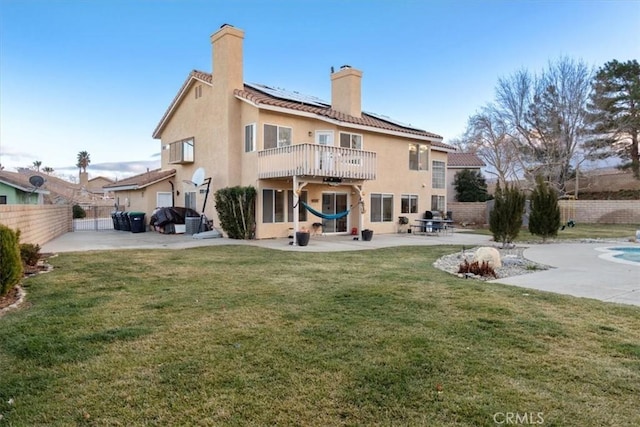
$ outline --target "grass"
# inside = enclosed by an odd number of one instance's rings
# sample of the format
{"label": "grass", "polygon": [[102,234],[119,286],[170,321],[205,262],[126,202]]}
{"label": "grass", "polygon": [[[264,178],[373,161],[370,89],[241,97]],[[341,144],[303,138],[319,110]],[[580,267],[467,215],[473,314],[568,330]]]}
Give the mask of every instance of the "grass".
{"label": "grass", "polygon": [[[636,230],[640,228],[640,224],[636,226],[627,224],[583,224],[577,223],[575,227],[567,227],[563,230],[559,230],[557,237],[548,239],[548,241],[576,240],[585,239],[622,238],[635,239]],[[515,243],[522,242],[542,242],[542,238],[532,234],[524,227],[515,240]],[[487,228],[477,228],[472,231],[472,233],[492,236],[492,232]]]}
{"label": "grass", "polygon": [[640,426],[637,400],[640,393],[640,314],[638,308],[461,279],[432,268],[434,260],[458,247],[407,247],[343,253],[309,253],[283,252],[245,246],[229,246],[178,250],[93,252],[64,254],[50,260],[55,271],[27,280],[28,306],[0,318],[0,425],[24,426],[41,425],[420,425],[493,426],[507,413],[540,413],[546,426]]}

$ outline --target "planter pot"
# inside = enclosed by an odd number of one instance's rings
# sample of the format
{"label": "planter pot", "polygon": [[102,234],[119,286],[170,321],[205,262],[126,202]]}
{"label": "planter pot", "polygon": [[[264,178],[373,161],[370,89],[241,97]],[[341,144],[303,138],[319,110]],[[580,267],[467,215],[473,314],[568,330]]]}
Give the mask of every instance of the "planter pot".
{"label": "planter pot", "polygon": [[373,230],[368,229],[364,229],[361,233],[362,233],[362,240],[365,241],[371,241],[372,239],[373,234]]}
{"label": "planter pot", "polygon": [[310,233],[308,232],[296,232],[296,241],[298,246],[307,246],[309,242],[310,237]]}

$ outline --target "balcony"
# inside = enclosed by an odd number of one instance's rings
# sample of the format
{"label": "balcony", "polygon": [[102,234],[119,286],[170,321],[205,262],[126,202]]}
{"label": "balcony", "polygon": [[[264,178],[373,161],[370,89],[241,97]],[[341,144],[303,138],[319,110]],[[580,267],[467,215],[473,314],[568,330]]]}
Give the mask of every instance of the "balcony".
{"label": "balcony", "polygon": [[344,179],[367,180],[374,180],[376,176],[376,153],[366,151],[308,143],[303,143],[294,145],[258,151],[258,175],[260,179],[279,178],[297,176],[330,177]]}

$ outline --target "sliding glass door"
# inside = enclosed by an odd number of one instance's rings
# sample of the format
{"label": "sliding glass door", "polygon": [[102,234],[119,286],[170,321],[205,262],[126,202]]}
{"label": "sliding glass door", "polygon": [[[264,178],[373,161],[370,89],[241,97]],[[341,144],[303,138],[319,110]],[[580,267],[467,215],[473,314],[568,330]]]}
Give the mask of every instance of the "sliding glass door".
{"label": "sliding glass door", "polygon": [[[348,193],[326,192],[322,194],[322,214],[330,214],[330,215],[343,212],[348,209]],[[325,219],[323,221],[323,233],[343,233],[348,231],[348,215],[341,218],[333,220]]]}

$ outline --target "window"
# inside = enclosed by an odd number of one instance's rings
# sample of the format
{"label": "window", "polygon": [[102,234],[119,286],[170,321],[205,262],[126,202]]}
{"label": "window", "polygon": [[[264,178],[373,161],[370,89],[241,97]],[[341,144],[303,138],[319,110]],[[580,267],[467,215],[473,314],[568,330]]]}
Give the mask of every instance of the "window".
{"label": "window", "polygon": [[276,148],[280,147],[289,146],[292,144],[292,128],[265,124],[264,127],[264,149]]}
{"label": "window", "polygon": [[0,204],[7,204],[7,196],[5,195],[0,195]]}
{"label": "window", "polygon": [[285,193],[283,190],[263,189],[263,223],[280,223],[285,222]]}
{"label": "window", "polygon": [[401,213],[418,213],[418,195],[401,195]]}
{"label": "window", "polygon": [[424,144],[409,144],[409,170],[428,170],[428,146]]}
{"label": "window", "polygon": [[431,211],[435,211],[444,212],[445,206],[445,196],[441,196],[433,195],[431,197]]}
{"label": "window", "polygon": [[371,209],[370,222],[388,222],[393,221],[393,194],[381,194],[371,193]]}
{"label": "window", "polygon": [[[293,191],[289,190],[287,192],[287,200],[288,212],[287,210],[288,218],[288,222],[293,222]],[[299,215],[299,221],[307,221],[307,211],[304,206],[299,202],[297,207]],[[299,200],[303,201],[307,204],[307,197],[308,191],[302,191],[300,195]]]}
{"label": "window", "polygon": [[244,144],[244,148],[245,152],[250,152],[255,151],[255,129],[256,125],[254,124],[250,124],[245,126],[245,130],[244,135],[245,135]]}
{"label": "window", "polygon": [[186,192],[184,193],[185,197],[185,203],[184,207],[190,209],[197,210],[196,194],[195,190],[194,192]]}
{"label": "window", "polygon": [[439,161],[433,161],[432,166],[432,188],[439,189],[445,189],[445,162]]}
{"label": "window", "polygon": [[358,150],[362,150],[362,135],[357,134],[345,133],[340,132],[340,147],[345,148],[349,148]]}
{"label": "window", "polygon": [[190,163],[194,161],[194,138],[189,138],[169,144],[169,163]]}

